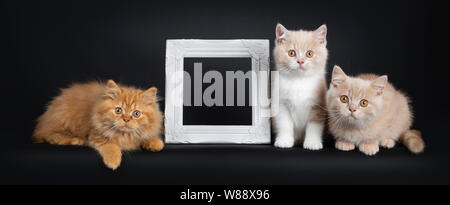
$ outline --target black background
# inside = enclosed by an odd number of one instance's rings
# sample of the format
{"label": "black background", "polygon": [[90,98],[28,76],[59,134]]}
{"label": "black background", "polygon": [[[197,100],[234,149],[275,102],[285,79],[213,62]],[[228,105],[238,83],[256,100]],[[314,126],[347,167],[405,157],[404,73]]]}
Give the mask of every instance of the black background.
{"label": "black background", "polygon": [[[449,57],[442,51],[447,45],[445,15],[442,1],[316,1],[192,1],[186,2],[154,1],[1,1],[1,39],[2,101],[5,105],[2,110],[1,159],[0,182],[10,184],[45,183],[55,184],[74,183],[148,183],[167,184],[252,183],[256,184],[399,183],[449,183],[449,140],[447,130],[449,110],[446,93],[440,91],[448,86],[445,63]],[[272,49],[276,22],[282,23],[288,29],[315,29],[325,22],[328,26],[329,70],[337,63],[350,75],[366,72],[388,75],[391,82],[411,97],[415,113],[414,128],[422,130],[427,146],[426,152],[419,156],[412,156],[402,147],[380,152],[377,156],[369,158],[357,152],[344,153],[334,150],[331,137],[327,136],[326,148],[319,152],[305,151],[299,148],[283,151],[263,146],[168,146],[165,151],[155,154],[140,152],[126,154],[122,166],[114,173],[103,167],[98,156],[90,148],[62,147],[31,144],[31,134],[37,117],[43,113],[46,103],[58,93],[58,88],[65,87],[74,82],[111,78],[122,83],[146,88],[152,86],[158,86],[160,96],[164,97],[165,39],[270,39]]]}
{"label": "black background", "polygon": [[[250,105],[250,80],[245,80],[245,102],[244,106],[237,106],[237,94],[238,89],[237,80],[234,80],[234,106],[226,106],[226,93],[227,85],[226,72],[229,71],[235,72],[241,70],[244,74],[251,70],[252,67],[251,58],[184,58],[184,71],[188,73],[191,78],[190,92],[185,88],[184,89],[183,93],[189,92],[191,93],[191,103],[183,107],[183,125],[252,125],[252,108]],[[194,63],[198,63],[202,63],[202,78],[206,72],[211,71],[219,72],[222,76],[223,90],[223,106],[206,106],[203,102],[201,106],[195,106],[194,101],[194,83],[195,79],[194,74]],[[212,79],[212,83],[203,83],[202,86],[202,95],[206,89],[214,83],[216,79]],[[215,100],[216,96],[214,91],[211,98]]]}

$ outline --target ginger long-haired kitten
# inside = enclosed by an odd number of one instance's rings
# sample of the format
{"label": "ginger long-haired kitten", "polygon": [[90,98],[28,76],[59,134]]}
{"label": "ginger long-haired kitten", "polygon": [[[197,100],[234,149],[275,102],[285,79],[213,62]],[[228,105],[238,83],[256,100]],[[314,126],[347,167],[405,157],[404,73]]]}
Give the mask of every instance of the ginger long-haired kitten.
{"label": "ginger long-haired kitten", "polygon": [[68,88],[62,89],[62,93],[52,101],[47,108],[46,112],[38,118],[37,126],[34,132],[34,138],[36,142],[47,142],[52,144],[65,145],[87,145],[92,147],[100,153],[106,166],[114,170],[119,166],[121,162],[122,150],[135,150],[142,146],[144,148],[151,151],[160,151],[164,145],[160,137],[163,116],[160,112],[156,94],[157,90],[154,86],[145,91],[131,87],[118,86],[114,81],[110,80],[106,83],[93,82],[82,84],[75,84]]}
{"label": "ginger long-haired kitten", "polygon": [[289,148],[293,147],[295,143],[303,140],[303,148],[311,150],[317,150],[322,149],[322,135],[326,116],[325,103],[326,84],[325,77],[325,68],[328,55],[326,35],[327,35],[327,28],[324,24],[314,31],[307,31],[303,30],[293,31],[288,30],[279,23],[276,27],[276,40],[273,54],[275,60],[276,68],[279,72],[279,112],[273,118],[273,125],[277,134],[274,145],[280,148]]}
{"label": "ginger long-haired kitten", "polygon": [[375,155],[379,150],[379,146],[390,148],[394,147],[395,143],[400,140],[412,153],[421,153],[424,149],[424,143],[421,137],[420,131],[410,129],[412,122],[412,115],[409,104],[408,98],[402,93],[397,90],[389,83],[386,75],[380,76],[372,74],[363,74],[356,77],[348,77],[339,66],[334,66],[330,88],[327,93],[327,105],[329,117],[329,128],[331,133],[335,136],[337,149],[345,151],[353,150],[357,145],[361,152],[367,155]]}

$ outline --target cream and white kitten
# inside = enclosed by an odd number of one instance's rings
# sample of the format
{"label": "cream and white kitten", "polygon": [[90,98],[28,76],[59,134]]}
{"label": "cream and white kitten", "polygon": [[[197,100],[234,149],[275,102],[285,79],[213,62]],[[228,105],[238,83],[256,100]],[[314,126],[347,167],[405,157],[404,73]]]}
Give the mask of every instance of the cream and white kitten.
{"label": "cream and white kitten", "polygon": [[402,93],[395,89],[391,84],[387,82],[387,75],[379,76],[372,74],[363,74],[356,77],[350,77],[345,74],[340,67],[334,66],[330,88],[327,93],[327,106],[329,117],[329,129],[336,139],[336,148],[345,151],[353,150],[357,145],[359,150],[367,155],[375,155],[379,150],[379,146],[390,148],[394,147],[395,143],[400,140],[412,153],[421,153],[424,149],[424,144],[419,130],[410,130],[412,122],[412,113],[410,109],[408,98]]}
{"label": "cream and white kitten", "polygon": [[276,68],[279,72],[279,112],[272,118],[273,125],[277,134],[274,145],[280,148],[291,148],[297,143],[303,141],[303,148],[311,150],[318,150],[323,148],[322,141],[322,135],[326,116],[325,105],[325,95],[326,91],[325,70],[328,54],[326,37],[327,33],[327,29],[326,25],[322,25],[316,31],[303,31],[305,30],[292,31],[288,30],[279,23],[276,27],[276,41],[274,51],[274,57]]}

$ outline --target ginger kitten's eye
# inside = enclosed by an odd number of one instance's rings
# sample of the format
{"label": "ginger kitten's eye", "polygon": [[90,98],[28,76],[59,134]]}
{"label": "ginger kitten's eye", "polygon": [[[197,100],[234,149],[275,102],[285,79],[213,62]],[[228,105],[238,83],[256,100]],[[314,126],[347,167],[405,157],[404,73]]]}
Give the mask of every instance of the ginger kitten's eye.
{"label": "ginger kitten's eye", "polygon": [[348,101],[348,97],[346,95],[342,95],[341,97],[340,95],[340,101],[343,103],[347,103]]}
{"label": "ginger kitten's eye", "polygon": [[360,106],[363,107],[367,107],[368,105],[368,101],[364,99],[360,101]]}
{"label": "ginger kitten's eye", "polygon": [[116,107],[114,111],[115,111],[115,113],[119,115],[123,113],[123,112],[122,108],[118,107]]}
{"label": "ginger kitten's eye", "polygon": [[289,50],[288,53],[289,56],[292,57],[296,56],[296,54],[295,50]]}
{"label": "ginger kitten's eye", "polygon": [[315,53],[311,50],[309,50],[306,52],[306,56],[309,58],[312,58],[314,54]]}
{"label": "ginger kitten's eye", "polygon": [[132,112],[132,116],[136,118],[139,118],[141,116],[141,112],[138,110],[136,110]]}

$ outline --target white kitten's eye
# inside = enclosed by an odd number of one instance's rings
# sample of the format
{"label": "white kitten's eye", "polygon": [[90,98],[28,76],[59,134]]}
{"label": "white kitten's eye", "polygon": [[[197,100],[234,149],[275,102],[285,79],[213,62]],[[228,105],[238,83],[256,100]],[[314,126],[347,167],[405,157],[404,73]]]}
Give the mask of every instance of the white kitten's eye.
{"label": "white kitten's eye", "polygon": [[132,116],[136,118],[139,118],[141,116],[141,112],[138,110],[136,110],[132,112]]}
{"label": "white kitten's eye", "polygon": [[306,52],[306,56],[309,58],[312,58],[314,54],[315,53],[311,50],[309,50]]}
{"label": "white kitten's eye", "polygon": [[364,99],[360,101],[360,106],[363,107],[367,107],[368,105],[368,101]]}
{"label": "white kitten's eye", "polygon": [[118,107],[117,106],[114,110],[116,115],[117,113],[119,115],[123,113],[123,112],[122,108]]}
{"label": "white kitten's eye", "polygon": [[296,56],[296,54],[295,50],[289,50],[288,53],[289,56],[292,57]]}
{"label": "white kitten's eye", "polygon": [[340,95],[340,101],[343,103],[347,103],[348,101],[348,97],[346,95],[342,95],[341,97]]}

